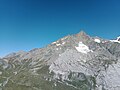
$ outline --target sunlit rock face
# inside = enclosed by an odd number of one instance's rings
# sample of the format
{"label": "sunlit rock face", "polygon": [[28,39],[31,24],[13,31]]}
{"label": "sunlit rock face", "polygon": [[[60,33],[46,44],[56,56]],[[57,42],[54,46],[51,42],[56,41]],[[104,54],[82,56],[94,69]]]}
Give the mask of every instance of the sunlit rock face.
{"label": "sunlit rock face", "polygon": [[116,40],[108,40],[97,37],[91,37],[88,35],[83,31],[82,31],[77,34],[73,35],[69,35],[62,38],[50,44],[43,48],[37,48],[32,50],[28,52],[21,51],[14,53],[12,53],[2,58],[0,58],[0,90],[120,90],[120,40],[119,36]]}

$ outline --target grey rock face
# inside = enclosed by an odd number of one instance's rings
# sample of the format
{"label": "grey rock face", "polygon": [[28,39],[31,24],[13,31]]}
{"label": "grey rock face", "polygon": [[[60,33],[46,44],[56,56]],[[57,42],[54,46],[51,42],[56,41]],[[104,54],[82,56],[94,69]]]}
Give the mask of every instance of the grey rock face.
{"label": "grey rock face", "polygon": [[102,39],[98,37],[91,37],[84,32],[83,31],[79,33],[74,35],[69,35],[58,40],[58,41],[54,42],[43,48],[37,48],[32,50],[28,52],[21,51],[19,52],[10,54],[0,59],[0,89],[3,90],[120,90],[120,45],[119,40],[114,42],[109,40]]}

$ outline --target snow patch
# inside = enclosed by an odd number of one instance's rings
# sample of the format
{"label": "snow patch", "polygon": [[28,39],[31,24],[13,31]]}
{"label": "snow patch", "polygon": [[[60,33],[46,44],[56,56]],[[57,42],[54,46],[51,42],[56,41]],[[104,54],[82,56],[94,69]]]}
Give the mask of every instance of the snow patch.
{"label": "snow patch", "polygon": [[120,43],[120,41],[116,40],[110,40],[111,42],[115,42]]}
{"label": "snow patch", "polygon": [[93,51],[89,49],[90,48],[81,42],[80,41],[77,48],[75,45],[75,49],[76,48],[78,52],[85,53],[86,54],[91,51],[92,53]]}
{"label": "snow patch", "polygon": [[65,43],[66,42],[62,42],[63,46]]}
{"label": "snow patch", "polygon": [[99,43],[102,42],[98,39],[94,39],[95,42]]}
{"label": "snow patch", "polygon": [[120,35],[119,38],[118,36],[116,40],[110,40],[111,42],[115,42],[120,43]]}
{"label": "snow patch", "polygon": [[64,40],[68,37],[65,37],[60,40]]}
{"label": "snow patch", "polygon": [[60,46],[62,44],[56,44],[56,46]]}
{"label": "snow patch", "polygon": [[14,75],[17,75],[18,72],[17,71],[12,73],[16,74]]}
{"label": "snow patch", "polygon": [[56,82],[55,81],[54,86],[57,86]]}
{"label": "snow patch", "polygon": [[51,43],[54,44],[56,44],[56,42]]}
{"label": "snow patch", "polygon": [[2,72],[0,70],[0,75],[2,75]]}
{"label": "snow patch", "polygon": [[58,55],[61,56],[61,54]]}
{"label": "snow patch", "polygon": [[102,41],[102,43],[107,43],[109,41]]}

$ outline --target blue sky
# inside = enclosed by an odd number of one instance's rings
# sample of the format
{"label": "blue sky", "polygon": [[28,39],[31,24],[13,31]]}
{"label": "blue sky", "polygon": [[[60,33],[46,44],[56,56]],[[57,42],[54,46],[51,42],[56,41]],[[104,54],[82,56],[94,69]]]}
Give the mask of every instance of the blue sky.
{"label": "blue sky", "polygon": [[79,29],[84,29],[85,32],[92,36],[99,36],[103,38],[107,38],[109,39],[114,38],[120,35],[120,0],[0,0],[0,56],[3,56],[11,52],[22,50],[27,50],[27,51],[34,48],[42,47],[60,38],[69,34],[73,34],[77,33],[81,30]]}

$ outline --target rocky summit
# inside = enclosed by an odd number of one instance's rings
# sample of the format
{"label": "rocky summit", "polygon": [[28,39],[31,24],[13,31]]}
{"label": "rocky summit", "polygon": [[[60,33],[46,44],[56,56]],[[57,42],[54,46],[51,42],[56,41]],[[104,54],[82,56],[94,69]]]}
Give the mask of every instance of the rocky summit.
{"label": "rocky summit", "polygon": [[119,37],[115,40],[110,40],[104,39],[97,37],[91,37],[84,32],[82,30],[80,33],[66,36],[50,44],[43,48],[37,48],[30,51],[29,52],[21,51],[14,53],[12,53],[0,59],[0,90],[120,90],[120,37]]}

